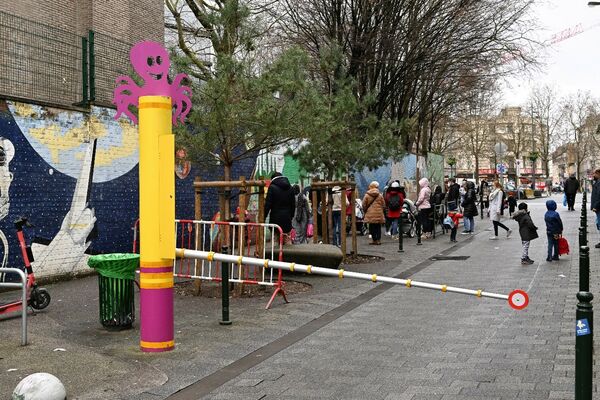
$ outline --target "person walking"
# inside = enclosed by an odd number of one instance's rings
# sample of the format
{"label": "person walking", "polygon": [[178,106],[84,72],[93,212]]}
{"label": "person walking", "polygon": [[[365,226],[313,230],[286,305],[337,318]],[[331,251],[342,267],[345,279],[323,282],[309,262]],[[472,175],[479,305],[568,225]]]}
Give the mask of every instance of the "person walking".
{"label": "person walking", "polygon": [[[284,244],[291,244],[292,219],[295,213],[296,208],[294,191],[287,178],[278,172],[274,172],[271,176],[271,181],[267,193],[265,201],[264,210],[265,219],[269,218],[269,223],[279,225],[284,235]],[[279,231],[275,230],[276,234]]]}
{"label": "person walking", "polygon": [[568,207],[568,211],[575,211],[574,206],[576,195],[580,187],[580,182],[576,179],[575,174],[571,174],[569,178],[565,182],[564,188]]}
{"label": "person walking", "polygon": [[537,228],[533,222],[529,213],[527,203],[522,202],[518,206],[518,211],[511,217],[519,223],[519,232],[522,243],[522,248],[521,265],[529,265],[535,262],[529,258],[528,253],[530,245],[530,241],[539,237],[537,233]]}
{"label": "person walking", "polygon": [[346,205],[346,209],[350,205],[346,195],[342,195],[342,190],[340,186],[334,186],[332,189],[332,197],[333,201],[332,208],[333,232],[333,245],[340,247],[341,245],[341,220],[342,198]]}
{"label": "person walking", "polygon": [[547,211],[544,217],[546,225],[548,244],[547,262],[555,261],[559,261],[558,246],[558,240],[563,231],[563,226],[561,218],[558,212],[556,211],[557,205],[554,200],[547,200],[546,205]]}
{"label": "person walking", "polygon": [[384,211],[385,205],[385,201],[379,190],[379,182],[373,181],[369,184],[369,189],[363,198],[362,205],[364,214],[364,221],[368,223],[369,227],[369,230],[372,240],[369,244],[374,245],[381,245],[381,227],[385,222],[385,216]]}
{"label": "person walking", "polygon": [[[592,192],[590,201],[591,205],[591,209],[596,215],[596,226],[598,231],[600,232],[600,168],[595,170],[593,175]],[[595,244],[595,248],[600,248],[600,243]]]}
{"label": "person walking", "polygon": [[466,181],[466,192],[462,204],[464,221],[464,225],[465,229],[461,234],[470,234],[474,233],[474,217],[478,215],[477,206],[477,197],[475,189],[475,184],[470,181]]}
{"label": "person walking", "polygon": [[400,185],[398,181],[391,182],[391,184],[385,195],[385,199],[387,210],[387,216],[391,223],[391,231],[392,239],[397,239],[399,234],[399,218],[400,218],[405,196]]}
{"label": "person walking", "polygon": [[431,190],[429,186],[429,182],[427,178],[421,178],[419,181],[420,190],[419,193],[418,198],[415,204],[419,212],[418,216],[423,232],[422,239],[429,239],[431,236],[432,228],[430,218],[432,210],[432,206],[430,202],[431,194]]}
{"label": "person walking", "polygon": [[450,178],[449,181],[447,201],[448,210],[457,210],[459,205],[460,197],[460,185],[457,184],[455,178]]}
{"label": "person walking", "polygon": [[489,197],[490,195],[490,188],[489,184],[484,177],[481,181],[479,189],[479,201],[480,201],[482,216],[481,214],[482,219],[486,213],[489,217],[490,211],[489,212],[490,201]]}
{"label": "person walking", "polygon": [[494,236],[490,236],[490,240],[498,240],[498,228],[500,227],[506,231],[506,237],[509,238],[512,233],[510,229],[500,222],[502,205],[503,203],[503,192],[500,184],[497,180],[493,182],[494,189],[489,196],[489,205],[490,219],[492,220],[494,231]]}
{"label": "person walking", "polygon": [[292,226],[296,233],[293,243],[296,244],[308,243],[307,232],[307,228],[310,218],[310,211],[309,202],[305,195],[301,191],[299,185],[295,184],[293,187],[295,195],[295,202],[296,204],[294,217],[292,221]]}

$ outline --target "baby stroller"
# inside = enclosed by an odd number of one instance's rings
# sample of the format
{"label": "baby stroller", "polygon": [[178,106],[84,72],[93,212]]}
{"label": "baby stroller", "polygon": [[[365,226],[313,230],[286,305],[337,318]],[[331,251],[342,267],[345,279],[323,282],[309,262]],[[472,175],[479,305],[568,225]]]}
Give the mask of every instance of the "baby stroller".
{"label": "baby stroller", "polygon": [[405,199],[404,201],[400,218],[401,229],[402,233],[406,235],[411,238],[415,237],[416,233],[417,215],[417,209],[413,202],[409,199]]}
{"label": "baby stroller", "polygon": [[[356,227],[356,231],[358,235],[363,236],[367,234],[368,230],[367,223],[364,222],[364,211],[362,207],[362,201],[359,199],[355,199],[355,205]],[[348,217],[348,222],[346,225],[346,230],[349,234],[351,230],[351,217]]]}

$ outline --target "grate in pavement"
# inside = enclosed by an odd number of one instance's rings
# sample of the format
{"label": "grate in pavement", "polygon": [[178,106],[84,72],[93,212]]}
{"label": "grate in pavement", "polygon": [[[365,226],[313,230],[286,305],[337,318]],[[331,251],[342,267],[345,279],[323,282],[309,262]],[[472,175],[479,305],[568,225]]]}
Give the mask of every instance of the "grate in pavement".
{"label": "grate in pavement", "polygon": [[469,256],[449,256],[437,255],[432,257],[429,259],[433,261],[444,260],[466,260],[471,257]]}

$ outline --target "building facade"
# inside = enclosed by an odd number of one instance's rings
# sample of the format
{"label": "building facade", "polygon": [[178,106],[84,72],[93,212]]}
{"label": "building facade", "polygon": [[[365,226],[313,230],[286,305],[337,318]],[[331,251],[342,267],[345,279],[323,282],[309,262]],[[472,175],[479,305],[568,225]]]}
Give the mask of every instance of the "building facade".
{"label": "building facade", "polygon": [[[446,166],[446,175],[453,175],[464,178],[474,179],[477,175],[481,178],[491,179],[499,177],[516,182],[526,182],[534,178],[538,181],[543,181],[547,174],[543,161],[540,156],[533,162],[530,157],[532,152],[539,152],[540,135],[545,131],[546,127],[540,121],[525,113],[521,107],[508,107],[501,110],[497,116],[489,117],[472,117],[477,121],[469,124],[469,132],[461,132],[459,126],[458,133],[462,138],[450,156],[457,163],[451,168]],[[477,145],[480,150],[478,154],[479,162],[477,168],[474,154],[470,149],[469,144],[465,145],[465,140],[478,141]],[[480,130],[473,134],[473,128]],[[478,174],[474,173],[478,169]]]}
{"label": "building facade", "polygon": [[[164,41],[164,4],[162,0],[22,0],[16,1],[0,0],[0,245],[0,254],[8,256],[7,266],[23,266],[13,223],[18,217],[27,216],[36,227],[26,232],[29,238],[35,237],[32,247],[37,275],[41,277],[63,276],[87,271],[87,255],[93,253],[128,252],[132,247],[132,226],[138,217],[138,128],[123,118],[116,120],[112,100],[116,76],[132,75],[128,52],[134,43],[144,40]],[[178,218],[194,218],[193,178],[199,174],[205,180],[217,178],[219,171],[199,171],[179,158],[172,171],[176,176],[176,214]],[[215,207],[205,207],[207,218],[211,218],[216,209],[216,193],[204,193],[205,202]],[[250,176],[255,160],[237,166],[233,174]]]}

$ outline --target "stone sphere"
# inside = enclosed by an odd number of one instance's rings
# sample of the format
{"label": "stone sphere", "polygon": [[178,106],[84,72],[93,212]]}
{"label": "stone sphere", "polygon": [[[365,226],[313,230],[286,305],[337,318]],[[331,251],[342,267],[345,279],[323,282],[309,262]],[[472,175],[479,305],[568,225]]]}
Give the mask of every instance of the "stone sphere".
{"label": "stone sphere", "polygon": [[35,373],[21,380],[14,390],[12,396],[12,400],[66,400],[66,389],[58,378],[48,373]]}

